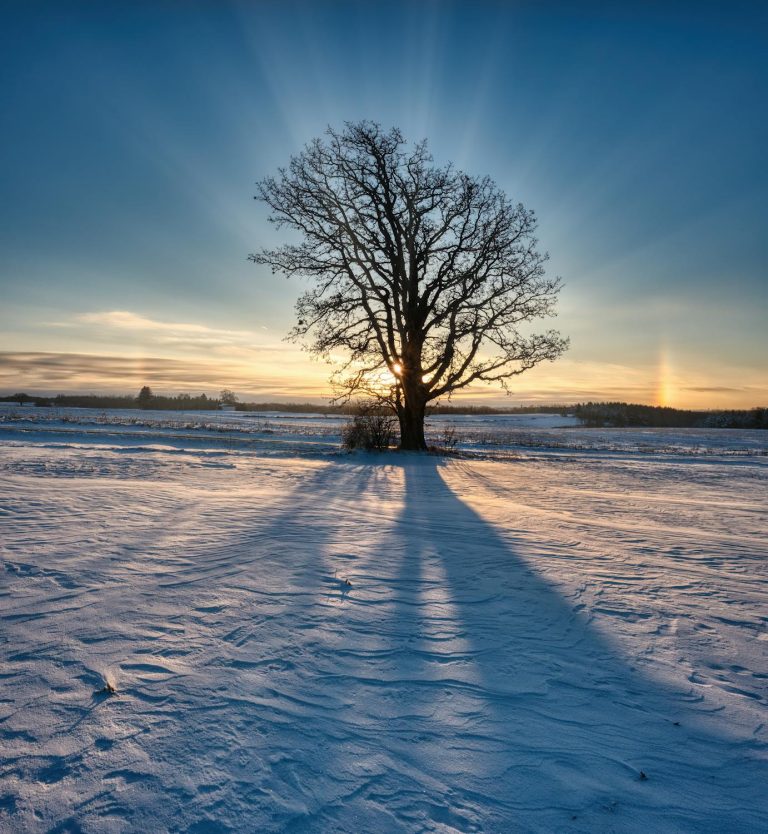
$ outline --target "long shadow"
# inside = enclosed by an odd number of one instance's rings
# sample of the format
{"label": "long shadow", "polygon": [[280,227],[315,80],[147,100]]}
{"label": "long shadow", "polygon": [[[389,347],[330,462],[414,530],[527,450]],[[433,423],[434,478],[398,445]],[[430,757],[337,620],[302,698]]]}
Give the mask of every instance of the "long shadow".
{"label": "long shadow", "polygon": [[466,820],[483,818],[483,830],[768,831],[768,803],[757,786],[767,784],[768,768],[757,743],[734,741],[697,694],[646,678],[634,669],[631,660],[593,628],[573,604],[535,572],[535,564],[454,493],[440,475],[440,459],[403,459],[404,499],[403,512],[385,547],[401,551],[399,582],[411,592],[401,597],[397,618],[409,624],[410,670],[430,692],[433,718],[422,728],[421,748],[430,740],[434,758],[425,764],[425,773],[443,784],[451,799],[445,805]]}
{"label": "long shadow", "polygon": [[[236,680],[244,721],[237,733],[251,738],[252,763],[261,761],[262,772],[240,781],[244,809],[263,831],[522,831],[751,832],[766,830],[768,803],[759,797],[768,773],[757,743],[735,741],[699,695],[644,676],[618,648],[592,627],[584,613],[537,573],[534,562],[507,531],[500,531],[462,501],[441,476],[441,459],[402,456],[367,462],[338,460],[311,477],[258,534],[260,543],[271,542],[271,559],[283,588],[265,610],[262,592],[255,590],[260,625],[245,623],[237,630],[243,652]],[[270,657],[259,657],[262,635]],[[228,696],[221,717],[233,715]],[[394,518],[383,513],[399,506]]]}
{"label": "long shadow", "polygon": [[[255,507],[238,518],[238,531],[217,544],[208,580],[221,605],[201,605],[182,617],[203,635],[195,664],[204,674],[157,687],[164,700],[148,707],[154,717],[141,748],[150,761],[174,762],[158,771],[158,787],[173,812],[177,831],[406,832],[430,831],[541,832],[754,832],[768,830],[768,802],[759,795],[768,775],[757,744],[734,742],[692,692],[644,677],[571,603],[536,572],[535,564],[506,531],[500,531],[464,503],[443,480],[440,459],[392,455],[380,459],[334,460],[311,474],[267,514]],[[145,821],[128,792],[120,802],[94,795],[78,807],[81,822],[109,801],[115,814],[140,827]],[[179,583],[160,581],[167,593],[187,593],[187,570],[180,570]]]}

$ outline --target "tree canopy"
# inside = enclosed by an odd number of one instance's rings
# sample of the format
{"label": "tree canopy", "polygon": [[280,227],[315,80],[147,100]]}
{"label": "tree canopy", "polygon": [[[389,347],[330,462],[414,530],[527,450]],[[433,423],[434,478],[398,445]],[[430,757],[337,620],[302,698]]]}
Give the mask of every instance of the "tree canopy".
{"label": "tree canopy", "polygon": [[374,122],[348,123],[342,131],[328,129],[326,138],[314,140],[277,175],[258,182],[258,195],[271,209],[270,221],[299,233],[300,240],[253,254],[250,258],[288,276],[313,278],[312,286],[297,301],[298,322],[291,334],[312,352],[329,359],[341,354],[345,360],[333,379],[344,399],[362,393],[388,403],[399,416],[403,448],[424,448],[423,423],[426,404],[479,381],[507,386],[509,380],[543,361],[556,359],[568,345],[556,331],[528,332],[528,323],[553,314],[561,280],[545,274],[546,255],[537,250],[535,214],[519,203],[513,203],[489,177],[474,177],[448,166],[436,166],[424,141],[409,148],[398,128],[385,131]]}

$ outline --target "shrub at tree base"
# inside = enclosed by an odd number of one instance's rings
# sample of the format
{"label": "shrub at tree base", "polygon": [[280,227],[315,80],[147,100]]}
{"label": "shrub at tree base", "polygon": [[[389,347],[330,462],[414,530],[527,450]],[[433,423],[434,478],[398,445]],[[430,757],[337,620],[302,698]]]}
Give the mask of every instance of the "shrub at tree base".
{"label": "shrub at tree base", "polygon": [[345,449],[363,449],[369,451],[380,451],[385,450],[394,442],[396,426],[396,422],[393,416],[382,414],[364,413],[355,415],[342,429],[342,443]]}

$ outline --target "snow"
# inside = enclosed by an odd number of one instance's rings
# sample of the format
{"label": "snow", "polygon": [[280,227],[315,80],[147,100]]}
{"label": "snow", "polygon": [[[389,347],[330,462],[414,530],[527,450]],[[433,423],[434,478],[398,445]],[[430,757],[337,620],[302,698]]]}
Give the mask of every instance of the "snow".
{"label": "snow", "polygon": [[[106,440],[123,445],[159,441],[180,448],[219,446],[244,448],[264,454],[295,452],[333,453],[339,448],[342,427],[348,418],[343,415],[259,412],[116,410],[65,408],[21,408],[0,404],[0,438],[53,439],[76,437],[78,443],[100,443]],[[661,453],[751,455],[768,454],[765,432],[757,430],[681,429],[584,429],[576,417],[556,414],[511,414],[507,415],[436,415],[428,418],[426,435],[429,443],[441,446],[449,429],[453,431],[460,450],[487,457],[508,457],[510,453],[567,451],[570,455],[579,451]]]}
{"label": "snow", "polygon": [[457,421],[469,456],[343,455],[334,451],[339,424],[301,415],[262,417],[122,412],[39,416],[14,410],[0,428],[0,830],[11,832],[756,832],[768,830],[768,540],[768,437],[757,432],[599,430],[477,417]]}

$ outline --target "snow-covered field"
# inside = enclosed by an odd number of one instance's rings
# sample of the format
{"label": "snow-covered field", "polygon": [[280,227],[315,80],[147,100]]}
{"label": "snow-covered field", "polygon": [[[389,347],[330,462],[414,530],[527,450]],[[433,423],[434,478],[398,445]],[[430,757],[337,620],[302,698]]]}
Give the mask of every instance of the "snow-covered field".
{"label": "snow-covered field", "polygon": [[0,429],[0,832],[751,832],[768,832],[768,432],[587,430],[564,418],[451,418],[468,457],[337,454],[338,419],[296,415],[49,412],[7,409]]}
{"label": "snow-covered field", "polygon": [[[208,447],[213,444],[231,449],[244,448],[263,454],[308,453],[331,453],[338,450],[342,427],[348,418],[342,415],[259,412],[107,410],[18,407],[0,403],[0,439],[42,440],[46,438],[58,441],[75,436],[78,444],[111,442],[125,446],[159,442],[175,448]],[[662,453],[744,455],[768,455],[768,441],[762,431],[695,429],[584,429],[576,417],[553,414],[513,414],[509,415],[437,415],[427,420],[427,439],[431,444],[444,445],[448,434],[452,434],[459,450],[485,456],[506,457],[534,449],[539,453],[564,449],[568,451]]]}

